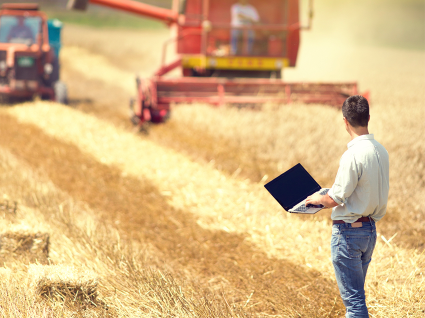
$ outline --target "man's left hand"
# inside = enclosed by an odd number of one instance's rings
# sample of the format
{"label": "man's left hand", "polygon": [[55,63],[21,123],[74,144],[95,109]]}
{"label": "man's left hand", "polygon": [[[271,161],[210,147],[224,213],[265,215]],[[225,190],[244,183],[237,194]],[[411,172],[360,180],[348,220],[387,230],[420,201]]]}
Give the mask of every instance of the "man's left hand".
{"label": "man's left hand", "polygon": [[312,195],[307,197],[306,202],[306,207],[308,204],[317,205],[322,205],[326,207],[327,208],[332,208],[338,205],[328,194],[322,195],[319,194],[319,192],[317,192]]}

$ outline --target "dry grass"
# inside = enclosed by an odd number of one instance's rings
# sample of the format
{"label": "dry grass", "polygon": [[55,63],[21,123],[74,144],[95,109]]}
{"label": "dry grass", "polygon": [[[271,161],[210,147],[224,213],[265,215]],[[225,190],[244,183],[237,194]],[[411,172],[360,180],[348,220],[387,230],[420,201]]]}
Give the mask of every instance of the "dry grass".
{"label": "dry grass", "polygon": [[[281,213],[280,209],[266,193],[260,184],[228,177],[211,166],[201,165],[180,154],[152,143],[95,118],[55,104],[39,103],[26,106],[17,106],[6,111],[23,122],[38,126],[47,134],[65,142],[75,145],[98,161],[112,168],[117,166],[123,175],[143,180],[148,179],[164,195],[168,198],[168,202],[174,209],[190,211],[199,226],[210,231],[217,231],[225,238],[225,232],[244,235],[246,240],[268,255],[272,259],[284,259],[299,265],[297,270],[305,272],[307,280],[291,279],[291,284],[299,286],[311,305],[320,300],[311,298],[311,285],[316,280],[333,279],[333,273],[329,260],[329,249],[328,244],[330,233],[328,222],[315,218],[301,218]],[[378,317],[389,317],[395,312],[402,312],[406,315],[420,316],[423,305],[423,277],[424,255],[414,250],[402,248],[398,235],[389,242],[389,236],[382,235],[378,244],[371,272],[376,269],[376,275],[371,274],[368,281],[371,291],[368,299],[372,309],[372,314]],[[329,302],[320,304],[326,310],[332,309],[333,291],[323,290]],[[173,223],[183,230],[180,216]],[[291,314],[284,306],[279,308],[279,313]],[[185,263],[193,259],[195,255],[186,255]],[[258,301],[266,295],[262,292],[254,298]],[[278,279],[279,275],[274,268],[271,275]],[[281,294],[276,290],[275,299],[279,299]],[[34,110],[33,115],[27,116],[30,109]],[[240,259],[239,267],[247,260]],[[78,122],[78,127],[69,123]],[[306,306],[308,316],[312,314]],[[309,275],[310,268],[315,269]],[[388,262],[392,257],[393,263]],[[171,160],[173,166],[168,165]]]}
{"label": "dry grass", "polygon": [[[47,136],[33,127],[20,124],[11,117],[1,117],[4,137],[2,144],[27,161],[36,168],[47,172],[50,178],[61,188],[74,197],[82,199],[96,210],[92,212],[118,225],[123,235],[134,242],[141,242],[157,247],[153,253],[160,263],[170,264],[174,277],[185,277],[184,281],[198,281],[203,289],[190,287],[190,293],[196,314],[206,306],[219,315],[223,302],[222,297],[213,296],[223,288],[228,302],[235,312],[249,300],[249,305],[245,310],[245,315],[251,311],[268,313],[275,312],[290,315],[297,311],[313,317],[324,312],[335,314],[339,312],[341,305],[339,301],[336,305],[326,299],[317,299],[313,302],[299,298],[301,292],[308,297],[314,290],[297,290],[313,281],[318,283],[318,292],[325,294],[335,294],[336,290],[334,284],[314,271],[295,265],[288,261],[275,259],[268,259],[266,254],[247,241],[245,236],[220,231],[204,229],[190,213],[183,212],[167,205],[167,198],[143,179],[133,177],[109,166],[100,163],[87,154],[79,153],[77,148]],[[146,263],[141,262],[136,266],[130,263],[129,268],[141,268],[132,272],[132,283],[118,283],[125,291],[133,290],[133,284],[137,282],[136,297],[140,295],[139,290],[146,284],[145,273],[141,270]],[[75,239],[61,239],[60,245],[69,246]],[[29,139],[33,140],[24,149],[18,145]],[[131,309],[134,304],[129,297],[126,301]],[[276,299],[276,302],[262,301],[269,298]],[[94,231],[95,237],[101,236],[99,231]],[[73,228],[75,222],[70,222],[69,227]],[[277,279],[283,284],[273,284]],[[137,305],[145,304],[139,299]],[[129,133],[127,137],[137,138]],[[112,239],[107,235],[105,241]],[[85,258],[89,259],[94,256],[89,255]],[[318,314],[316,308],[322,308]],[[129,255],[129,260],[136,257]],[[113,266],[122,262],[118,260]],[[82,234],[77,232],[78,238]],[[52,245],[52,258],[54,249]]]}
{"label": "dry grass", "polygon": [[3,317],[136,317],[167,317],[171,314],[181,317],[218,317],[229,310],[234,311],[234,317],[246,317],[237,304],[229,301],[230,310],[223,296],[197,284],[197,277],[178,266],[172,266],[163,260],[164,254],[149,242],[123,240],[119,232],[110,224],[106,224],[100,218],[101,211],[90,210],[85,204],[76,202],[57,188],[42,174],[32,171],[26,163],[18,160],[6,151],[0,150],[0,190],[19,200],[21,204],[16,216],[16,220],[22,220],[34,227],[38,227],[41,221],[52,234],[51,254],[50,261],[55,264],[65,264],[95,272],[99,278],[97,307],[85,307],[78,303],[70,303],[42,301],[27,292],[27,267],[15,262],[12,273],[9,269],[4,270],[10,279],[2,279],[0,291],[0,311]]}

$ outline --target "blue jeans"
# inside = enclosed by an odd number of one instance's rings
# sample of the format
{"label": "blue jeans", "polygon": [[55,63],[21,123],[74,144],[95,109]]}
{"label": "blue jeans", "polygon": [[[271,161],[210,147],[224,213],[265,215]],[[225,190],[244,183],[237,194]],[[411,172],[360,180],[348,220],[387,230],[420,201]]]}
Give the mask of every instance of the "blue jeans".
{"label": "blue jeans", "polygon": [[369,222],[363,222],[361,227],[352,227],[352,225],[347,223],[343,224],[334,224],[332,228],[331,253],[333,266],[334,266],[336,278],[341,297],[346,308],[346,318],[365,318],[369,317],[365,299],[365,292],[364,288],[366,275],[371,259],[376,242],[376,228],[373,219]]}
{"label": "blue jeans", "polygon": [[241,29],[232,29],[231,32],[231,54],[237,54],[238,44],[239,37],[240,38],[244,36],[244,32],[247,32],[247,36],[248,44],[247,48],[248,52],[246,53],[251,54],[252,52],[253,44],[255,36],[255,32],[253,30],[249,30],[245,31]]}

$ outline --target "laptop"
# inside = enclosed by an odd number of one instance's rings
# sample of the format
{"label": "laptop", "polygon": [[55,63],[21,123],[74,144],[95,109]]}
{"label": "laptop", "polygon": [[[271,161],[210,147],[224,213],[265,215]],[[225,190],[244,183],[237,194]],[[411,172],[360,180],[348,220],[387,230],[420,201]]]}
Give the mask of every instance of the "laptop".
{"label": "laptop", "polygon": [[324,195],[331,189],[327,188],[322,188],[305,169],[299,162],[298,164],[266,184],[265,187],[268,191],[286,211],[291,213],[314,214],[325,208],[323,205],[312,205],[306,206],[305,201],[307,197],[319,191],[320,195]]}

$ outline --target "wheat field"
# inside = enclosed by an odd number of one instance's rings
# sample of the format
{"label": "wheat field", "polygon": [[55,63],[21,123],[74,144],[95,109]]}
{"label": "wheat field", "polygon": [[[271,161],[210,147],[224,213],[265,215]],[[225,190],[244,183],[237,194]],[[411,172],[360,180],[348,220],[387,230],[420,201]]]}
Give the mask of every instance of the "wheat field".
{"label": "wheat field", "polygon": [[[0,309],[1,317],[342,317],[344,308],[337,289],[330,258],[330,210],[325,210],[314,216],[298,216],[286,213],[264,190],[263,184],[300,161],[324,188],[331,186],[342,154],[349,140],[342,124],[341,111],[323,105],[265,105],[260,112],[229,107],[215,108],[205,105],[174,105],[171,120],[165,124],[151,127],[148,135],[135,134],[128,120],[128,100],[135,92],[134,74],[148,76],[159,64],[161,43],[169,37],[168,30],[143,31],[99,29],[65,25],[62,57],[62,77],[69,87],[71,106],[39,101],[0,108],[0,222],[2,229],[24,227],[50,234],[49,264],[58,268],[76,268],[96,275],[97,297],[91,304],[75,301],[45,298],[31,293],[28,279],[32,267],[22,260],[7,262],[1,270]],[[345,37],[335,42],[336,29],[332,38],[320,16],[325,8],[319,5],[316,29],[304,35],[297,68],[284,73],[285,80],[334,81],[357,80],[361,91],[371,91],[371,132],[388,149],[390,156],[390,197],[387,214],[378,224],[378,240],[366,282],[367,301],[371,317],[423,317],[425,310],[425,212],[421,204],[425,194],[425,150],[424,141],[425,55],[423,51],[374,45],[360,45],[353,39]],[[8,206],[17,201],[16,213]]]}

